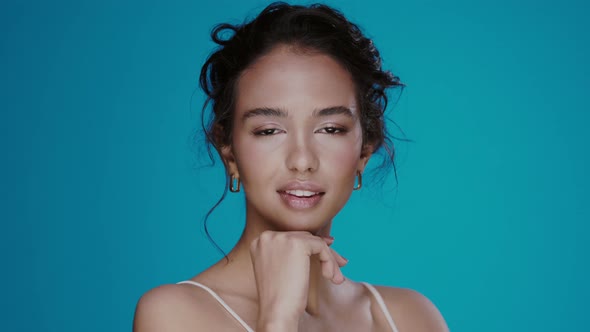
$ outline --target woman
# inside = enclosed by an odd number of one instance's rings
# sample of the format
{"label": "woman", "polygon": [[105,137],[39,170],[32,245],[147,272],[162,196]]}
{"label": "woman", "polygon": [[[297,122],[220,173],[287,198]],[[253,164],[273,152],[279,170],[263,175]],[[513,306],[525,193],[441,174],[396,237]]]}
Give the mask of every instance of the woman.
{"label": "woman", "polygon": [[[178,284],[161,286],[146,293],[137,304],[134,331],[374,331],[446,331],[447,327],[439,312],[429,300],[414,291],[389,287],[376,287],[346,279],[340,270],[348,261],[330,247],[334,240],[330,235],[332,220],[348,200],[353,190],[361,188],[363,171],[371,155],[380,148],[384,148],[393,162],[393,150],[387,143],[383,114],[386,105],[385,88],[401,85],[396,77],[381,69],[379,54],[370,41],[338,12],[324,5],[298,6],[276,3],[267,7],[252,21],[243,25],[219,25],[211,35],[220,48],[209,57],[201,72],[201,85],[212,103],[213,115],[206,135],[225,163],[230,192],[244,190],[246,199],[246,225],[240,240],[225,258],[190,280]],[[229,30],[234,33],[228,40],[219,37]]]}

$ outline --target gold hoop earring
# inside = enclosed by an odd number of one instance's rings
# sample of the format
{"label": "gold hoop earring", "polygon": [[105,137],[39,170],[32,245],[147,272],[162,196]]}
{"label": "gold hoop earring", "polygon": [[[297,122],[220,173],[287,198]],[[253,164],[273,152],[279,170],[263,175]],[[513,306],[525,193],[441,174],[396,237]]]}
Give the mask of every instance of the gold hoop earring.
{"label": "gold hoop earring", "polygon": [[[239,192],[240,190],[240,181],[239,177],[234,177],[234,175],[230,175],[230,184],[229,186],[230,192],[235,193]],[[237,182],[235,188],[234,186],[234,182]]]}
{"label": "gold hoop earring", "polygon": [[357,171],[357,185],[353,187],[353,190],[359,190],[362,186],[362,173],[359,171]]}

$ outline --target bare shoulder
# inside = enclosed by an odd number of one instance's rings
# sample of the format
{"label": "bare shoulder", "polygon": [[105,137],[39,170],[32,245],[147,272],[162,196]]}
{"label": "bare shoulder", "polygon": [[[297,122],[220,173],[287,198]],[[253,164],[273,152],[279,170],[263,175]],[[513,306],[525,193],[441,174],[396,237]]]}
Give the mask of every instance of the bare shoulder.
{"label": "bare shoulder", "polygon": [[391,315],[400,331],[417,332],[447,332],[448,328],[443,317],[435,305],[426,297],[420,293],[414,290],[403,288],[380,286],[374,286],[383,298]]}
{"label": "bare shoulder", "polygon": [[216,326],[217,317],[219,316],[219,310],[208,294],[194,286],[178,284],[169,284],[157,287],[145,293],[139,300],[136,307],[133,325],[133,332],[140,332],[165,331],[175,332],[208,330]]}

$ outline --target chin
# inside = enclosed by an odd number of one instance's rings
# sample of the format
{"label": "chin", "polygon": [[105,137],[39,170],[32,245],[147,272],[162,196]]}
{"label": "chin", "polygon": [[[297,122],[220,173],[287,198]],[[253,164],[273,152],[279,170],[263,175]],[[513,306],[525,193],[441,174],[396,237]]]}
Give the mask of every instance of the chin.
{"label": "chin", "polygon": [[[255,208],[255,204],[252,204],[247,207],[253,213],[248,213],[248,218],[252,222],[256,223],[260,222],[263,228],[275,231],[306,231],[315,234],[330,226],[336,212],[327,210],[327,206],[316,206],[311,208],[301,209],[294,209],[283,206],[282,201],[275,204],[266,204],[264,209],[259,209]],[[269,211],[268,206],[274,206],[275,208]]]}
{"label": "chin", "polygon": [[319,217],[313,214],[297,215],[289,217],[291,214],[288,213],[278,218],[269,218],[267,223],[271,226],[271,228],[277,231],[305,231],[316,234],[331,224],[332,217],[328,216]]}

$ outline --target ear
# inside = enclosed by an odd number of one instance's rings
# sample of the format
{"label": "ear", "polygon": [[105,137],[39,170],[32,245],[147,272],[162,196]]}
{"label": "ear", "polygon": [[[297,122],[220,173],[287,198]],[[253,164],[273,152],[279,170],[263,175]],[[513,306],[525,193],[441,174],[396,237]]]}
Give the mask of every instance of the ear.
{"label": "ear", "polygon": [[221,153],[221,157],[226,168],[228,174],[233,176],[239,178],[239,174],[234,154],[230,145],[225,145],[221,147],[220,151]]}
{"label": "ear", "polygon": [[224,128],[218,123],[214,125],[212,134],[215,146],[218,147],[218,151],[226,169],[227,173],[236,177],[239,177],[237,166],[233,152],[231,144],[225,141],[224,136]]}
{"label": "ear", "polygon": [[368,162],[374,151],[374,145],[372,144],[364,144],[362,148],[360,158],[358,162],[357,169],[359,172],[363,173],[364,170]]}

